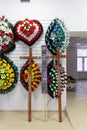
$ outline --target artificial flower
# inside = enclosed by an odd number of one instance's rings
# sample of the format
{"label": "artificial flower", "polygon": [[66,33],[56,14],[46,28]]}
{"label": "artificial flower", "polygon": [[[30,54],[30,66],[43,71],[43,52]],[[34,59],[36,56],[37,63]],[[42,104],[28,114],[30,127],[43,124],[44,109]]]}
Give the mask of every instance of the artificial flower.
{"label": "artificial flower", "polygon": [[6,16],[2,16],[1,18],[0,16],[0,50],[1,50],[6,53],[7,52],[8,52],[12,51],[15,47],[15,41],[16,39],[14,35],[14,30],[13,32],[14,29],[12,28],[14,28],[12,24],[4,17]]}
{"label": "artificial flower", "polygon": [[[38,86],[41,80],[41,73],[39,67],[36,62],[35,63],[32,59],[32,74],[31,78],[32,76],[31,83],[31,88],[33,92]],[[29,73],[29,68],[30,70],[29,63],[29,59],[24,65],[21,70],[20,76],[20,80],[23,85],[24,86],[26,90],[28,90],[29,76],[30,76]]]}
{"label": "artificial flower", "polygon": [[5,94],[11,91],[11,89],[12,91],[14,87],[15,89],[15,86],[18,80],[18,70],[16,66],[14,65],[12,61],[10,61],[10,59],[4,55],[4,54],[1,50],[0,55],[1,53],[0,58],[0,92],[1,94]]}

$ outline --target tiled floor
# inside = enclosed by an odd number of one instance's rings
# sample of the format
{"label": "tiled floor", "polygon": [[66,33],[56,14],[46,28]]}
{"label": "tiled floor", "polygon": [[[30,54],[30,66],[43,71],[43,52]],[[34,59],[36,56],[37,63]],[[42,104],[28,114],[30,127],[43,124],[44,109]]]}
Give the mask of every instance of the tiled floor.
{"label": "tiled floor", "polygon": [[71,122],[72,126],[73,126],[74,130],[86,130],[87,128],[87,81],[83,80],[81,81],[77,81],[76,90],[76,92],[68,92],[67,95],[68,93],[67,100],[68,98],[67,107],[67,113]]}
{"label": "tiled floor", "polygon": [[56,129],[61,130],[73,130],[69,121],[68,120],[68,119],[65,113],[63,113],[63,122],[61,123],[58,122],[58,116],[57,118],[58,113],[56,112],[49,112],[48,115],[49,117],[48,122],[43,122],[42,117],[42,112],[33,112],[32,115],[32,122],[28,122],[27,119],[27,112],[0,112],[0,130],[58,130]]}
{"label": "tiled floor", "polygon": [[42,117],[43,116],[42,112],[33,112],[32,115],[32,122],[29,123],[27,120],[27,112],[0,112],[0,130],[86,130],[87,128],[87,94],[86,96],[87,88],[86,89],[87,84],[85,80],[85,82],[81,81],[83,82],[77,82],[77,91],[75,92],[68,92],[67,95],[67,107],[66,112],[63,112],[63,122],[59,123],[58,120],[58,113],[56,112],[49,112],[48,115],[48,122],[43,122]]}
{"label": "tiled floor", "polygon": [[75,94],[76,98],[81,99],[87,99],[87,80],[78,80],[76,83],[76,91],[75,93],[76,95]]}

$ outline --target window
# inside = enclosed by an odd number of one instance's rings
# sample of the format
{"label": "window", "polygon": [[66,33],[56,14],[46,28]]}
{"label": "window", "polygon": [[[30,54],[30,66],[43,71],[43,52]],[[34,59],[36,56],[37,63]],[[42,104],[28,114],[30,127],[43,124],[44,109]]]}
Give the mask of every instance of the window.
{"label": "window", "polygon": [[79,71],[83,72],[87,71],[87,49],[77,49],[77,71]]}

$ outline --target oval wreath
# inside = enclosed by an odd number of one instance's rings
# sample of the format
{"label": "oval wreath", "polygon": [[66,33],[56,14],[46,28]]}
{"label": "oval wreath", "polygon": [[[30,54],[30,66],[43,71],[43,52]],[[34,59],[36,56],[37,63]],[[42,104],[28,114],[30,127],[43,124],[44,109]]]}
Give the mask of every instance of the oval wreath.
{"label": "oval wreath", "polygon": [[15,48],[15,41],[17,40],[15,36],[14,35],[14,28],[12,24],[8,21],[9,20],[4,17],[6,16],[2,16],[1,18],[0,16],[0,50],[1,50],[6,53],[7,53],[14,50]]}
{"label": "oval wreath", "polygon": [[[59,96],[58,95],[58,70],[54,67],[54,63],[55,63],[53,59],[48,65],[47,70],[48,68],[48,75],[47,73],[48,81],[48,94],[53,98],[57,97],[56,98]],[[62,68],[61,66],[60,76],[61,90],[62,93],[64,87],[66,86],[67,80],[64,70],[63,66]]]}
{"label": "oval wreath", "polygon": [[0,51],[0,92],[1,94],[5,94],[13,90],[14,89],[16,84],[18,80],[18,69],[9,58],[4,55],[3,52]]}
{"label": "oval wreath", "polygon": [[[32,85],[31,88],[33,92],[38,86],[41,80],[41,73],[39,67],[36,62],[32,60],[32,80],[31,83]],[[20,74],[20,80],[26,90],[28,90],[29,74],[29,70],[30,68],[29,67],[30,63],[28,59],[27,61],[22,68]]]}
{"label": "oval wreath", "polygon": [[45,42],[47,46],[47,47],[52,54],[56,55],[56,48],[59,47],[60,48],[60,52],[61,54],[64,53],[64,52],[67,47],[69,43],[69,34],[65,26],[63,21],[62,21],[57,18],[55,18],[51,23],[48,28],[45,35]]}

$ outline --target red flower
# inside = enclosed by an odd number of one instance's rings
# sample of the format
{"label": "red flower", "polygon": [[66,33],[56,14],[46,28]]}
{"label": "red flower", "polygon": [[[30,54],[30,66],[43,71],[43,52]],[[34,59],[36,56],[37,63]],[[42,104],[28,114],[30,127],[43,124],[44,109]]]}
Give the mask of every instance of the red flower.
{"label": "red flower", "polygon": [[23,74],[23,78],[26,79],[28,78],[28,74]]}
{"label": "red flower", "polygon": [[24,28],[23,30],[23,27],[20,27],[20,31],[23,32]]}
{"label": "red flower", "polygon": [[8,37],[13,39],[14,37],[14,35],[10,33],[6,35],[8,36]]}
{"label": "red flower", "polygon": [[27,19],[26,17],[24,21],[29,21],[28,17]]}
{"label": "red flower", "polygon": [[0,19],[0,21],[3,21],[5,18],[5,16],[2,16]]}
{"label": "red flower", "polygon": [[22,20],[20,23],[21,25],[25,23],[23,22]]}
{"label": "red flower", "polygon": [[34,31],[31,27],[30,32],[31,35]]}
{"label": "red flower", "polygon": [[33,20],[30,20],[29,23],[32,24],[33,24]]}
{"label": "red flower", "polygon": [[4,37],[5,33],[5,31],[1,31],[0,34],[1,37]]}
{"label": "red flower", "polygon": [[5,51],[6,51],[8,47],[7,46],[5,43],[2,45],[2,50]]}
{"label": "red flower", "polygon": [[33,30],[36,29],[36,26],[32,26]]}
{"label": "red flower", "polygon": [[27,23],[24,25],[27,27],[30,25]]}
{"label": "red flower", "polygon": [[23,28],[22,33],[26,34],[26,29],[25,31]]}
{"label": "red flower", "polygon": [[30,36],[30,32],[26,32],[26,36],[29,37]]}

